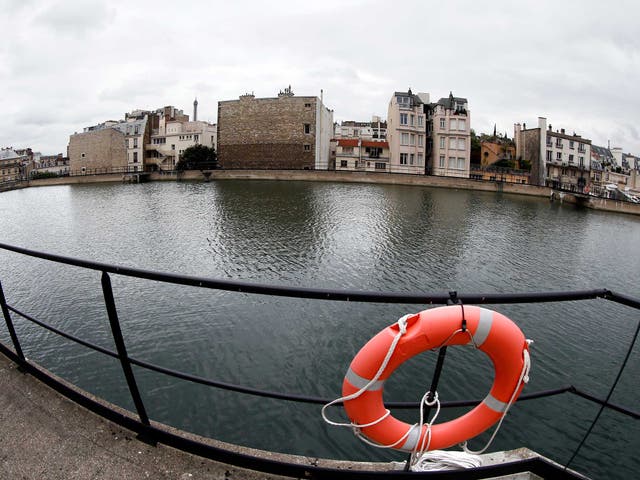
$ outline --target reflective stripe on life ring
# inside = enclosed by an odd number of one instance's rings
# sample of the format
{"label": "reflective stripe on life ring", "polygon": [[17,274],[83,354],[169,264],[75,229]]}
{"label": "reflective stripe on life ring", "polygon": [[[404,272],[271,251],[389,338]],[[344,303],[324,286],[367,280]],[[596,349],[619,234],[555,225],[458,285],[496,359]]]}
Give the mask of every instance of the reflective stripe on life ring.
{"label": "reflective stripe on life ring", "polygon": [[[392,445],[398,450],[412,451],[419,445],[426,445],[427,426],[412,426],[388,415],[383,400],[384,382],[405,361],[423,351],[453,345],[473,344],[491,358],[495,370],[495,378],[490,392],[480,404],[466,414],[447,422],[430,426],[429,450],[442,449],[455,445],[480,434],[500,419],[507,408],[515,392],[514,402],[525,384],[519,384],[524,364],[524,351],[529,349],[522,331],[509,319],[498,312],[474,306],[461,307],[456,305],[425,310],[408,318],[406,332],[400,339],[386,367],[377,381],[356,398],[344,401],[344,408],[353,425],[373,425],[359,428],[362,434],[379,445]],[[344,378],[342,393],[345,397],[361,390],[374,378],[399,331],[398,323],[384,329],[371,339],[355,356]],[[461,332],[463,312],[468,332]]]}

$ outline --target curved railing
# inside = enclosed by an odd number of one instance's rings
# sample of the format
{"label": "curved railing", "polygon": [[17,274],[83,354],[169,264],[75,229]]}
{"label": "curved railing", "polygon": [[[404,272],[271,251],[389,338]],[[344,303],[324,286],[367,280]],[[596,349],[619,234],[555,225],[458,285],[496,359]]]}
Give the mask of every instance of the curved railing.
{"label": "curved railing", "polygon": [[[270,391],[217,381],[156,365],[131,356],[127,353],[126,344],[121,330],[111,284],[110,274],[118,275],[194,287],[272,296],[340,301],[414,304],[506,304],[574,301],[600,298],[640,310],[640,300],[605,289],[558,292],[545,292],[510,294],[462,294],[455,292],[443,294],[406,294],[387,292],[370,292],[276,286],[236,281],[222,280],[144,270],[78,259],[31,250],[0,243],[0,249],[44,260],[101,272],[102,290],[116,350],[110,350],[58,329],[19,310],[7,302],[0,281],[0,305],[13,346],[13,350],[0,342],[0,351],[15,362],[23,369],[74,401],[138,434],[141,440],[154,444],[158,442],[198,455],[242,467],[285,476],[312,478],[354,478],[388,476],[398,477],[422,475],[433,476],[433,472],[421,474],[410,472],[370,472],[338,470],[314,466],[282,462],[223,449],[176,434],[152,425],[148,416],[132,369],[133,365],[172,377],[216,388],[280,400],[324,405],[333,399]],[[12,313],[64,338],[120,361],[138,417],[125,415],[65,384],[25,358],[13,322]],[[542,458],[536,458],[459,472],[439,472],[438,476],[444,478],[483,478],[527,471],[546,477],[571,477],[572,473],[567,468],[577,454],[606,407],[635,419],[640,419],[640,412],[610,402],[611,396],[632,352],[640,330],[639,321],[617,376],[606,397],[602,398],[571,385],[520,395],[518,402],[567,393],[576,395],[601,406],[590,427],[567,464],[560,467]],[[483,399],[442,402],[442,408],[473,406],[479,404]],[[387,406],[393,408],[420,408],[418,402],[387,402]],[[436,371],[434,379],[440,374]]]}

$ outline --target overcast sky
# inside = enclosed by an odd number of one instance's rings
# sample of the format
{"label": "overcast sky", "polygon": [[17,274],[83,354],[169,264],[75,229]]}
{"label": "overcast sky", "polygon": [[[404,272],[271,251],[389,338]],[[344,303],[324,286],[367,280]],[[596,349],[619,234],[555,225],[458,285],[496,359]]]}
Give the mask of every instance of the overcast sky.
{"label": "overcast sky", "polygon": [[175,2],[102,0],[0,0],[3,27],[0,45],[0,92],[5,112],[0,118],[0,146],[30,147],[45,154],[65,153],[70,134],[102,121],[123,118],[126,111],[173,105],[191,114],[193,99],[199,98],[198,118],[216,122],[218,100],[235,99],[243,93],[254,92],[257,97],[272,97],[289,84],[297,95],[319,95],[323,88],[325,106],[334,110],[334,120],[369,120],[373,114],[386,118],[388,101],[395,90],[429,92],[433,101],[450,94],[468,98],[473,130],[490,134],[495,123],[498,130],[512,136],[514,122],[535,126],[540,115],[546,117],[554,129],[564,128],[593,140],[593,144],[623,147],[624,151],[640,155],[640,29],[640,4],[634,0],[510,1],[445,0],[437,1],[298,0],[254,1],[191,1]]}

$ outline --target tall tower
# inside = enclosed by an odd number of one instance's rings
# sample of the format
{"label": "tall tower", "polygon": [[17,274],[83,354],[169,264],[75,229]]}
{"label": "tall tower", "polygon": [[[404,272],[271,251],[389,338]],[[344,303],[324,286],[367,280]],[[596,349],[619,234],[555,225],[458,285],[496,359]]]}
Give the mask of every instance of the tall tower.
{"label": "tall tower", "polygon": [[197,111],[198,103],[197,98],[196,98],[193,103],[193,121],[197,121]]}

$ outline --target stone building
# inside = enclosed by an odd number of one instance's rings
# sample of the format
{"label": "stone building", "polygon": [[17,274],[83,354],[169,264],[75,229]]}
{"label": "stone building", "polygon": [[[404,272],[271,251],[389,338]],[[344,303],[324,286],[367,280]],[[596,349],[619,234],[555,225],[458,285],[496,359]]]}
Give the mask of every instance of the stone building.
{"label": "stone building", "polygon": [[467,98],[454,97],[451,91],[449,97],[440,99],[435,103],[428,105],[428,134],[430,138],[430,152],[427,171],[433,175],[469,178],[470,174],[470,155],[471,149],[470,126],[470,113]]}
{"label": "stone building", "polygon": [[591,149],[591,141],[576,134],[568,134],[564,128],[554,132],[550,124],[547,128],[546,118],[539,116],[537,128],[526,129],[526,124],[520,125],[519,123],[514,125],[514,137],[516,144],[516,155],[518,159],[531,161],[531,182],[536,185],[577,192],[584,192],[589,183],[590,175]]}
{"label": "stone building", "polygon": [[237,100],[222,101],[218,103],[217,143],[218,147],[218,160],[220,167],[228,169],[240,168],[271,169],[310,169],[327,170],[329,166],[330,148],[330,141],[333,134],[333,112],[325,107],[321,98],[308,96],[295,96],[289,87],[283,91],[275,98],[257,98],[252,94],[244,94]]}
{"label": "stone building", "polygon": [[86,129],[81,133],[76,133],[70,136],[68,148],[69,168],[71,175],[110,173],[114,171],[125,171],[128,165],[127,154],[127,148],[125,142],[126,135],[119,129],[108,128]]}
{"label": "stone building", "polygon": [[425,174],[426,145],[426,119],[425,106],[429,101],[429,95],[425,93],[413,94],[410,89],[406,92],[395,92],[388,105],[387,136],[390,152],[389,166],[391,173]]}

